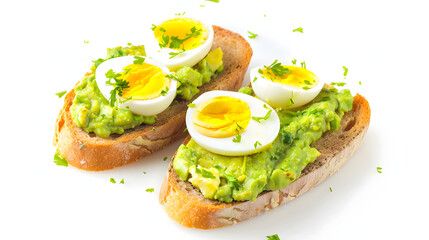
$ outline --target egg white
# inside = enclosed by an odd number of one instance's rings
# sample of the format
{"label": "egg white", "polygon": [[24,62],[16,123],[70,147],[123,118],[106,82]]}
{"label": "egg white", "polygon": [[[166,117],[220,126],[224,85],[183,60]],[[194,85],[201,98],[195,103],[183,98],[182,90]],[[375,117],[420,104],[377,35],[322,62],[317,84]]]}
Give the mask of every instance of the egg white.
{"label": "egg white", "polygon": [[[158,42],[152,32],[152,37],[148,39],[147,50],[146,48],[147,55],[160,62],[169,68],[170,71],[176,71],[181,68],[185,66],[192,67],[196,65],[200,61],[208,54],[213,44],[214,36],[214,31],[212,25],[199,21],[208,28],[208,37],[204,43],[197,47],[193,49],[185,51],[172,58],[168,53],[177,53],[180,51],[166,47],[162,48],[160,47]],[[160,26],[164,21],[159,24]]]}
{"label": "egg white", "polygon": [[[192,138],[202,147],[211,152],[228,156],[240,156],[253,154],[262,151],[265,147],[273,142],[279,133],[280,125],[280,121],[278,115],[271,107],[267,106],[269,109],[264,107],[265,103],[256,98],[242,93],[227,91],[211,91],[203,94],[192,102],[197,106],[188,108],[186,115],[186,123],[188,131]],[[260,117],[264,117],[270,108],[272,110],[270,118],[266,120],[261,120],[259,123],[251,118],[244,132],[240,133],[241,137],[241,143],[232,142],[235,136],[223,138],[214,138],[205,136],[199,133],[194,127],[192,119],[198,105],[210,99],[219,96],[227,96],[237,98],[247,103],[251,112],[251,116]],[[261,145],[254,146],[257,140]]]}
{"label": "egg white", "polygon": [[[177,86],[177,81],[173,79],[169,79],[171,80],[169,89],[164,96],[160,96],[156,98],[147,100],[130,100],[119,104],[119,108],[124,108],[128,107],[134,114],[145,116],[152,116],[160,113],[166,109],[171,103],[173,101],[176,94]],[[108,100],[110,96],[110,92],[114,87],[105,83],[108,79],[106,78],[105,74],[111,69],[117,73],[123,71],[123,68],[133,63],[135,56],[125,56],[121,57],[110,59],[100,64],[97,68],[95,74],[96,81],[99,88],[103,96]],[[143,57],[146,58],[144,62],[158,67],[167,75],[171,73],[168,68],[155,60],[151,59],[147,57]]]}
{"label": "egg white", "polygon": [[[283,109],[300,107],[306,104],[315,98],[319,93],[323,87],[324,83],[317,78],[316,80],[317,82],[315,86],[310,89],[306,90],[296,87],[291,86],[277,82],[268,79],[258,72],[259,69],[263,69],[265,66],[254,67],[250,72],[250,79],[251,85],[256,96],[263,101],[267,103],[271,106],[275,108],[283,108]],[[294,103],[292,105],[290,100],[293,96]]]}

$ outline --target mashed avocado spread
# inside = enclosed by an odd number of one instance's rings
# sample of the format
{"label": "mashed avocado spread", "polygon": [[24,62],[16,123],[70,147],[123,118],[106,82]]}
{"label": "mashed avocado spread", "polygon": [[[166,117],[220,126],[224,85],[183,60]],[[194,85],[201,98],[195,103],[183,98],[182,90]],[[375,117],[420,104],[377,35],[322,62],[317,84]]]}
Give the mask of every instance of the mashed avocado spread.
{"label": "mashed avocado spread", "polygon": [[[341,118],[344,113],[352,109],[353,98],[349,90],[344,89],[339,92],[335,89],[324,89],[308,107],[293,111],[280,109],[276,110],[279,116],[281,124],[278,136],[269,148],[259,153],[247,156],[233,157],[224,156],[212,153],[204,149],[191,139],[187,145],[181,145],[178,150],[173,164],[175,171],[182,180],[190,182],[201,191],[206,198],[225,202],[255,200],[259,193],[266,190],[277,190],[286,186],[298,178],[305,167],[316,159],[320,154],[311,144],[319,139],[325,131],[331,130],[335,131],[339,129]],[[246,89],[241,90],[250,94],[252,89]]]}
{"label": "mashed avocado spread", "polygon": [[[85,76],[75,88],[75,97],[70,110],[73,121],[77,126],[82,128],[88,133],[93,132],[99,136],[105,138],[109,137],[112,133],[121,134],[127,129],[133,128],[142,124],[154,124],[156,120],[156,116],[141,116],[133,114],[129,109],[121,109],[115,106],[111,107],[107,99],[101,93],[97,85],[94,73],[97,67],[103,62],[116,57],[137,55],[146,56],[144,46],[130,46],[113,48],[107,50],[107,56],[104,60],[102,58],[95,60],[89,75]],[[212,51],[194,67],[183,67],[176,72],[178,82],[178,86],[176,99],[182,99],[189,100],[199,92],[198,87],[209,81],[223,71],[223,64],[222,60],[223,54],[220,48]]]}

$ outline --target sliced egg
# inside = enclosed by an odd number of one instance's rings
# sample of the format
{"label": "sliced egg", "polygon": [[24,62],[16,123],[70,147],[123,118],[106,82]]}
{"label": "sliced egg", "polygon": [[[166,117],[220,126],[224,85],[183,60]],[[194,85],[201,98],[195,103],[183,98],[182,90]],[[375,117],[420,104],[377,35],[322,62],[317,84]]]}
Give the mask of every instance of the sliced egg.
{"label": "sliced egg", "polygon": [[177,17],[164,21],[158,25],[153,27],[154,38],[153,42],[149,42],[150,47],[147,48],[148,55],[166,65],[171,71],[175,71],[185,66],[191,67],[195,65],[207,55],[210,50],[213,43],[214,33],[213,27],[211,25],[205,24],[195,19],[186,17]]}
{"label": "sliced egg", "polygon": [[[250,71],[250,80],[253,90],[258,98],[269,104],[271,106],[277,108],[283,108],[283,109],[300,107],[308,103],[318,95],[324,85],[315,74],[304,68],[294,66],[280,65],[276,68],[283,67],[284,74],[279,74],[283,70],[276,71],[277,69],[271,70],[270,66],[261,66],[254,68]],[[277,63],[275,61],[271,66]]]}
{"label": "sliced egg", "polygon": [[176,95],[177,81],[166,76],[171,73],[168,68],[155,60],[140,56],[127,56],[110,59],[104,62],[97,67],[95,74],[97,84],[103,96],[108,100],[111,96],[111,91],[115,88],[109,83],[115,83],[114,79],[109,79],[106,75],[110,70],[121,75],[116,79],[128,81],[129,88],[123,88],[122,96],[117,96],[120,108],[129,108],[134,114],[145,116],[152,116],[162,112],[170,105]]}
{"label": "sliced egg", "polygon": [[194,101],[195,107],[189,107],[186,116],[186,122],[188,131],[192,138],[202,147],[214,153],[230,156],[239,156],[253,154],[261,151],[268,147],[275,139],[279,133],[280,123],[277,113],[269,106],[260,100],[252,96],[236,92],[224,91],[211,91],[203,94]]}

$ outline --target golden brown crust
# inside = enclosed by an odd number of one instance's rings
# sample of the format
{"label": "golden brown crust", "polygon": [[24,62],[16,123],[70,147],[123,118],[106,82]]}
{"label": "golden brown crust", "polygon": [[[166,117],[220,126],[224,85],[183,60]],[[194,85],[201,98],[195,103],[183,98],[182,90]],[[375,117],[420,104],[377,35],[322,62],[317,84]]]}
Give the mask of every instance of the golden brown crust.
{"label": "golden brown crust", "polygon": [[[328,177],[335,173],[351,156],[359,147],[366,133],[369,126],[371,110],[368,103],[365,98],[358,94],[354,98],[353,109],[344,115],[339,130],[334,132],[327,132],[323,137],[313,144],[322,154],[304,169],[302,175],[295,181],[284,188],[276,191],[267,191],[260,194],[255,201],[250,201],[226,203],[205,199],[201,193],[188,182],[181,181],[172,167],[172,160],[160,191],[159,202],[163,204],[167,213],[170,217],[184,226],[193,228],[208,229],[223,227],[254,217],[288,202],[301,195],[323,181]],[[183,144],[191,139],[188,137]]]}
{"label": "golden brown crust", "polygon": [[[173,141],[185,136],[185,115],[188,103],[192,101],[202,93],[212,90],[227,90],[236,91],[241,85],[252,55],[252,50],[248,42],[238,34],[232,32],[217,26],[213,26],[214,30],[214,41],[212,49],[220,47],[224,54],[224,71],[218,76],[200,88],[200,93],[189,101],[181,101],[171,106],[159,115],[157,121],[154,125],[142,125],[130,130],[126,130],[125,133],[120,135],[114,134],[107,138],[102,138],[95,135],[86,133],[83,129],[78,127],[73,123],[69,109],[72,104],[75,94],[73,90],[66,95],[64,105],[57,118],[54,137],[54,142],[61,154],[68,162],[71,165],[81,169],[93,171],[98,171],[110,169],[124,165],[140,159],[154,152],[163,148]],[[153,126],[156,131],[151,131]],[[80,150],[78,147],[84,144]]]}

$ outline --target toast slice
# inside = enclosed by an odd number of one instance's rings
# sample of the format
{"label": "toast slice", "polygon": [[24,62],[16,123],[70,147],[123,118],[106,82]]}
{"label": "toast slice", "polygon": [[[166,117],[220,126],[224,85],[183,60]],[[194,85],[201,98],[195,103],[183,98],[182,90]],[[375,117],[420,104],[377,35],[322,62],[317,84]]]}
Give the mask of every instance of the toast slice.
{"label": "toast slice", "polygon": [[[164,206],[167,213],[170,217],[184,226],[193,228],[208,229],[218,228],[234,224],[261,214],[288,202],[303,194],[317,185],[340,169],[340,168],[351,156],[359,147],[368,129],[370,120],[370,108],[366,99],[358,94],[354,98],[353,109],[343,116],[339,130],[325,132],[323,136],[312,145],[321,153],[314,162],[307,165],[299,178],[287,186],[279,190],[262,192],[255,201],[247,201],[227,203],[207,199],[189,182],[182,181],[175,172],[173,165],[174,157],[170,164],[166,176],[164,179],[160,192],[159,200]],[[190,140],[189,136],[184,143],[185,144]]]}
{"label": "toast slice", "polygon": [[252,55],[252,50],[248,42],[238,34],[217,26],[213,26],[214,30],[214,41],[212,49],[220,47],[223,52],[224,71],[221,74],[199,88],[201,92],[192,99],[188,101],[182,100],[168,107],[165,111],[158,115],[156,123],[152,125],[141,125],[132,129],[128,129],[121,135],[113,134],[108,138],[103,138],[99,137],[93,133],[89,134],[82,129],[74,124],[71,117],[70,110],[75,94],[73,89],[65,96],[64,105],[57,118],[55,128],[54,142],[61,154],[67,161],[71,165],[83,170],[98,171],[110,169],[130,163],[161,149],[177,139],[185,137],[187,133],[184,133],[185,126],[185,116],[187,108],[187,104],[191,102],[201,94],[211,90],[226,90],[237,91],[241,86],[249,63]]}

